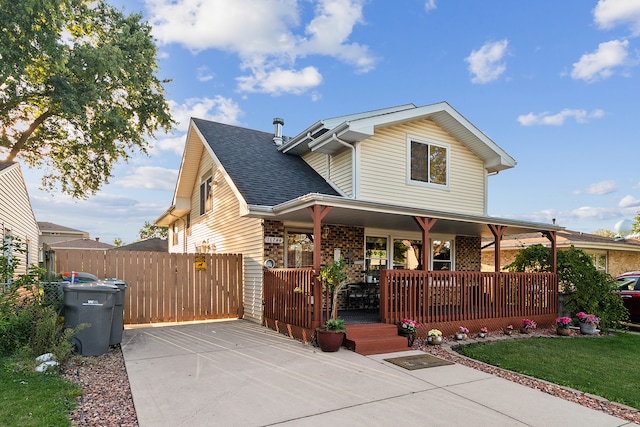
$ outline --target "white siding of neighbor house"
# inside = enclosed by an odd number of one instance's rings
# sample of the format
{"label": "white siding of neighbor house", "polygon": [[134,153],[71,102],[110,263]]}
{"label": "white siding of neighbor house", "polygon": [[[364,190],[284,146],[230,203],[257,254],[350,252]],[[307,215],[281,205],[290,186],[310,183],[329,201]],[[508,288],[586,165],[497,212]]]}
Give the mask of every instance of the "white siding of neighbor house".
{"label": "white siding of neighbor house", "polygon": [[330,179],[346,196],[350,197],[353,195],[352,176],[352,162],[353,150],[349,149],[346,149],[330,156]]}
{"label": "white siding of neighbor house", "polygon": [[[360,162],[360,199],[435,210],[480,215],[484,215],[486,210],[485,192],[486,178],[483,161],[467,148],[431,120],[425,119],[404,124],[377,129],[374,135],[361,143]],[[435,188],[407,184],[407,139],[409,135],[445,143],[449,146],[449,188]]]}
{"label": "white siding of neighbor house", "polygon": [[[180,240],[177,252],[185,252],[192,253],[196,252],[196,247],[201,247],[203,240],[211,247],[215,245],[215,253],[230,253],[243,255],[244,271],[244,314],[247,319],[260,322],[262,318],[262,267],[264,260],[262,219],[239,217],[240,203],[222,174],[216,167],[210,155],[204,150],[199,168],[198,177],[194,184],[191,199],[191,229],[189,235],[185,232],[184,221],[180,221]],[[199,214],[200,178],[208,174],[208,171],[213,171],[213,181],[218,183],[212,187],[213,209],[201,216]]]}
{"label": "white siding of neighbor house", "polygon": [[[18,238],[24,243],[28,243],[28,260],[27,254],[13,253],[20,261],[15,274],[25,274],[28,265],[38,265],[39,250],[38,246],[39,238],[39,229],[32,208],[20,166],[16,163],[0,171],[0,207],[0,239],[2,239],[5,232],[10,233],[13,237]],[[4,278],[0,278],[0,283],[4,282]]]}

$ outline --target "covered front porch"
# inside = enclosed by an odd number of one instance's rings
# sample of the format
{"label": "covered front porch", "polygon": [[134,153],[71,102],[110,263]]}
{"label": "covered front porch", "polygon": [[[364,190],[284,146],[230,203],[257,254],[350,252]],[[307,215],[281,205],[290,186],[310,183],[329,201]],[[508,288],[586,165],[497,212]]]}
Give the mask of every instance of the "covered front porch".
{"label": "covered front porch", "polygon": [[[523,318],[529,318],[543,325],[553,324],[558,312],[558,285],[555,270],[555,231],[561,228],[553,224],[542,224],[413,209],[374,203],[318,196],[298,200],[257,215],[283,224],[279,230],[285,230],[289,221],[298,227],[306,220],[312,230],[313,268],[280,268],[287,265],[276,262],[275,268],[263,269],[263,318],[266,326],[305,341],[311,341],[315,328],[322,326],[326,320],[326,298],[316,277],[322,265],[332,262],[335,254],[349,255],[353,271],[360,270],[358,278],[350,274],[350,282],[359,289],[364,285],[367,292],[351,293],[351,286],[345,294],[345,303],[340,309],[347,323],[358,323],[395,325],[406,317],[422,324],[417,336],[425,336],[429,329],[436,328],[450,336],[462,325],[474,333],[485,327],[496,332],[511,324],[518,329]],[[549,238],[554,256],[552,273],[511,273],[501,271],[500,242],[503,235],[536,231]],[[366,263],[373,259],[367,257],[370,228],[377,231],[388,228],[387,249],[374,281],[367,284],[362,275],[366,264],[353,265],[361,259]],[[413,270],[398,264],[393,255],[395,238],[403,231],[417,233],[413,241],[422,249],[416,251],[417,257]],[[492,237],[496,250],[493,271],[480,271],[481,237]],[[434,241],[442,241],[442,236],[450,236],[454,247],[448,263],[433,257]],[[361,228],[354,245],[341,244],[344,227]],[[352,304],[349,295],[366,298],[360,306]],[[366,311],[366,319],[352,310]],[[265,258],[270,257],[266,247]]]}

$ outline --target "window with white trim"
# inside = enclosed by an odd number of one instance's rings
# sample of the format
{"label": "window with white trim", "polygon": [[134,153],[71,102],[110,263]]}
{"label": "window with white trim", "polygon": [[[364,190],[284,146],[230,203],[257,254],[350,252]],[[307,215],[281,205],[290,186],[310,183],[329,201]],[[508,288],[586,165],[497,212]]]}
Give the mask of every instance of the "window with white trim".
{"label": "window with white trim", "polygon": [[200,215],[204,215],[207,211],[208,213],[212,208],[212,199],[211,188],[213,180],[210,174],[207,178],[202,178],[200,186]]}
{"label": "window with white trim", "polygon": [[449,170],[449,146],[445,144],[413,137],[408,137],[408,161],[409,165],[408,180],[410,183],[422,185],[426,184],[431,185],[444,186],[448,186]]}

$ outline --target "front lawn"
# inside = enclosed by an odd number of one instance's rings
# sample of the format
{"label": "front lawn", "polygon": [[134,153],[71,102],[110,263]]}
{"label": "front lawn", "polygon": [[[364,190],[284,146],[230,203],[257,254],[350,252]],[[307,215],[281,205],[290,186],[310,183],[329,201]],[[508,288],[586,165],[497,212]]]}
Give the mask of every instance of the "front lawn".
{"label": "front lawn", "polygon": [[560,338],[540,337],[518,340],[509,340],[463,346],[459,351],[466,356],[489,364],[585,392],[600,396],[610,400],[640,409],[640,335],[628,333],[620,333],[616,335],[592,337],[566,337]]}
{"label": "front lawn", "polygon": [[54,373],[45,374],[19,369],[10,358],[0,358],[0,425],[10,427],[16,426],[29,427],[70,426],[69,412],[76,406],[75,397],[81,395],[81,389],[77,386],[69,383]]}

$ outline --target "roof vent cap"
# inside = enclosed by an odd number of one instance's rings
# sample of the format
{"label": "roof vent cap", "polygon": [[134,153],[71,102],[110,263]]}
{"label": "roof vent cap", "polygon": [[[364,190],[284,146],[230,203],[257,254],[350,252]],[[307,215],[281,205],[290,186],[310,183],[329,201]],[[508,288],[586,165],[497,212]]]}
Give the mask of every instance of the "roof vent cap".
{"label": "roof vent cap", "polygon": [[284,119],[280,118],[275,118],[273,119],[274,131],[274,135],[273,139],[274,143],[278,146],[281,146],[283,143],[282,131],[282,127],[284,124]]}

